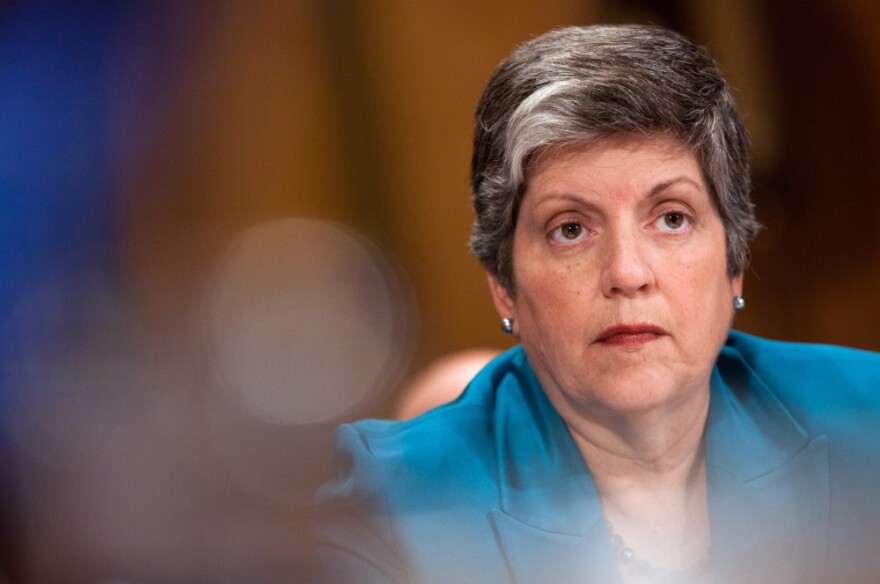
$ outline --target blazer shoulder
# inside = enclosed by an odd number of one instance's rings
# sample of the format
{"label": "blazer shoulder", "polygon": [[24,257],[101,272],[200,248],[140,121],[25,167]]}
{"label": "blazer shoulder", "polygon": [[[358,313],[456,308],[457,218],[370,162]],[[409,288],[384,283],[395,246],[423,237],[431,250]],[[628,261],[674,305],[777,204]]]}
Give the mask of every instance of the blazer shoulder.
{"label": "blazer shoulder", "polygon": [[318,582],[410,582],[413,572],[424,568],[423,563],[437,555],[430,553],[433,539],[444,537],[435,522],[427,524],[441,512],[454,518],[458,528],[477,532],[488,527],[484,510],[497,502],[497,465],[493,431],[494,395],[498,380],[517,367],[516,362],[521,351],[513,350],[500,356],[477,375],[459,399],[408,421],[366,420],[340,426],[335,435],[335,456],[336,478],[317,491],[312,511],[312,532],[315,549],[314,576]]}
{"label": "blazer shoulder", "polygon": [[734,356],[742,359],[758,372],[778,373],[783,372],[800,379],[805,376],[797,374],[802,371],[812,376],[817,375],[820,381],[826,379],[880,382],[880,353],[864,350],[838,346],[820,344],[800,343],[765,339],[732,330],[722,352],[722,358]]}
{"label": "blazer shoulder", "polygon": [[851,422],[859,427],[859,421],[880,422],[880,353],[837,346],[768,340],[732,331],[718,361],[722,367],[734,363],[742,363],[802,421],[814,419],[817,427],[824,427],[837,420],[839,427]]}
{"label": "blazer shoulder", "polygon": [[801,355],[838,358],[843,355],[871,360],[880,360],[880,353],[868,350],[828,344],[816,343],[807,343],[768,339],[734,330],[730,330],[725,347],[734,349],[743,355],[747,355],[759,352],[789,352]]}
{"label": "blazer shoulder", "polygon": [[318,501],[328,497],[352,500],[373,499],[377,492],[393,500],[410,496],[414,487],[430,487],[439,483],[432,470],[444,468],[444,477],[456,474],[477,472],[479,465],[493,464],[495,454],[492,433],[496,389],[501,380],[521,366],[524,355],[521,348],[515,348],[495,358],[474,378],[457,400],[433,409],[411,420],[403,421],[368,419],[340,426],[336,431],[334,456],[337,477],[318,492]]}

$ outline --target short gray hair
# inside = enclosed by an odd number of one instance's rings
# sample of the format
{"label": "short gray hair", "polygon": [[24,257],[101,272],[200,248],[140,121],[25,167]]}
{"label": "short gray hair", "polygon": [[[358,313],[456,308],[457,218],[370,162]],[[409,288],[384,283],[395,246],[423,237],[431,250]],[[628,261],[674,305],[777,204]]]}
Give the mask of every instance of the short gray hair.
{"label": "short gray hair", "polygon": [[725,227],[729,275],[741,275],[749,261],[749,243],[759,231],[750,197],[749,140],[727,84],[718,67],[706,51],[677,33],[655,26],[623,25],[572,27],[551,31],[519,47],[494,70],[477,106],[471,181],[476,218],[470,240],[471,250],[512,294],[515,290],[512,251],[513,236],[520,203],[525,192],[530,162],[547,149],[590,142],[608,136],[631,134],[647,135],[672,134],[695,154]]}

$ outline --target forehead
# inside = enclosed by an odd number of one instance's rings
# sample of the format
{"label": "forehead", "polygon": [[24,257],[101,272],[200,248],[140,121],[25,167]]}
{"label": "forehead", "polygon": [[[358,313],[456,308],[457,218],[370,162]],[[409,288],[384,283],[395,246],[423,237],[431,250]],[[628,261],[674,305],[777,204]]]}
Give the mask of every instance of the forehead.
{"label": "forehead", "polygon": [[537,178],[556,173],[570,171],[574,168],[588,167],[595,171],[604,169],[610,171],[621,170],[626,173],[639,170],[648,162],[660,167],[667,165],[681,169],[688,169],[702,176],[702,170],[693,151],[678,138],[667,134],[646,135],[632,134],[619,134],[547,148],[536,154],[530,163],[527,174],[527,187]]}
{"label": "forehead", "polygon": [[717,210],[717,206],[707,180],[693,152],[678,139],[667,135],[633,136],[626,135],[594,140],[587,144],[568,145],[544,151],[533,166],[517,208],[517,218],[521,212],[552,201],[573,197],[596,204],[619,205],[625,200],[632,202],[650,199],[674,185],[677,190],[689,184],[694,193]]}

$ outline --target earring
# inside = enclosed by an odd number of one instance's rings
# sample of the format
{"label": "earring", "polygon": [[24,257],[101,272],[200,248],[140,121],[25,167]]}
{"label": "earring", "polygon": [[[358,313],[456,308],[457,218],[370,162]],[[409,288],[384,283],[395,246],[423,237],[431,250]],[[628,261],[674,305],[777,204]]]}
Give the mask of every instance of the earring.
{"label": "earring", "polygon": [[734,308],[736,312],[740,312],[744,310],[746,305],[745,300],[743,296],[735,296],[734,299]]}
{"label": "earring", "polygon": [[501,318],[501,327],[502,331],[506,334],[513,334],[513,319],[509,318]]}

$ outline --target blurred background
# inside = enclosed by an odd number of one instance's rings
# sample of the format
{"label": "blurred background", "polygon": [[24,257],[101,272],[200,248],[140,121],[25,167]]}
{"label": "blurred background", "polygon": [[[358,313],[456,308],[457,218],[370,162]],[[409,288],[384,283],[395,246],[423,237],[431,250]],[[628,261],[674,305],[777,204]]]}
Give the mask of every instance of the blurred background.
{"label": "blurred background", "polygon": [[559,25],[650,21],[680,30],[708,47],[728,74],[754,140],[755,202],[765,230],[756,242],[746,284],[748,306],[736,326],[759,336],[880,348],[880,4],[851,0],[712,0],[239,0],[46,2],[0,1],[0,570],[0,583],[304,583],[306,509],[311,492],[332,473],[331,430],[342,421],[389,414],[407,381],[432,360],[456,350],[506,347],[479,267],[465,247],[471,221],[468,174],[473,109],[489,73],[517,44]]}

